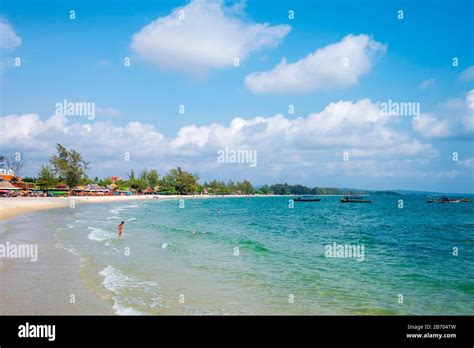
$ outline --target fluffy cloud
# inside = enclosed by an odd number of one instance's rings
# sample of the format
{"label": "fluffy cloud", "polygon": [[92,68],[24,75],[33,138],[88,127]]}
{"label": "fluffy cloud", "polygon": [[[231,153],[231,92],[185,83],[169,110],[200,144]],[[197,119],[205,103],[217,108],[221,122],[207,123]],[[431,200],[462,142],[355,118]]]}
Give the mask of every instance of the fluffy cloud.
{"label": "fluffy cloud", "polygon": [[358,36],[348,35],[339,42],[318,49],[304,58],[294,63],[289,63],[284,59],[274,68],[269,71],[253,73],[244,78],[246,87],[255,93],[270,93],[303,92],[318,89],[339,89],[356,84],[359,78],[370,70],[374,63],[375,58],[384,54],[387,46],[363,34]]}
{"label": "fluffy cloud", "polygon": [[471,66],[467,68],[460,74],[460,78],[465,81],[470,81],[474,80],[474,66]]}
{"label": "fluffy cloud", "polygon": [[[0,147],[8,151],[25,153],[30,162],[38,163],[46,161],[54,150],[54,144],[58,142],[78,150],[91,162],[94,173],[112,174],[110,167],[122,173],[128,168],[155,167],[162,171],[178,165],[200,173],[205,177],[225,176],[235,178],[235,166],[226,166],[217,162],[217,151],[224,148],[257,150],[258,162],[256,169],[239,163],[238,175],[244,175],[251,179],[286,178],[290,172],[302,176],[314,173],[331,175],[345,173],[349,175],[374,176],[381,177],[396,164],[388,165],[386,161],[410,161],[433,158],[438,154],[429,144],[423,143],[391,128],[392,117],[381,115],[379,106],[366,98],[357,102],[343,101],[331,103],[320,112],[310,114],[306,117],[288,119],[280,114],[270,117],[257,117],[249,119],[235,118],[228,125],[214,124],[201,126],[191,125],[181,128],[174,137],[168,138],[157,131],[154,126],[133,122],[120,126],[114,125],[111,121],[82,124],[75,118],[55,116],[43,121],[35,114],[11,115],[0,118]],[[350,162],[343,162],[343,152],[349,152]],[[124,153],[130,153],[130,163],[124,161]],[[408,162],[412,166],[416,166],[416,162]]]}
{"label": "fluffy cloud", "polygon": [[459,166],[467,168],[471,168],[474,169],[474,157],[473,157],[462,160],[461,160],[458,162]]}
{"label": "fluffy cloud", "polygon": [[240,61],[245,60],[249,54],[264,48],[277,45],[291,29],[286,25],[271,26],[266,23],[253,23],[243,20],[243,11],[241,3],[231,8],[225,7],[223,0],[194,0],[186,6],[175,10],[168,16],[159,18],[143,28],[132,37],[131,49],[141,57],[159,67],[194,73],[202,73],[211,68],[231,67],[234,63],[234,58],[239,58]]}
{"label": "fluffy cloud", "polygon": [[12,50],[19,46],[21,43],[21,39],[15,32],[11,26],[5,18],[0,18],[0,49],[5,50]]}
{"label": "fluffy cloud", "polygon": [[412,121],[413,128],[422,135],[429,138],[441,138],[460,137],[472,135],[474,134],[474,90],[470,90],[466,94],[464,99],[454,99],[450,100],[440,105],[436,113],[426,113],[421,115]]}
{"label": "fluffy cloud", "polygon": [[308,117],[291,120],[280,114],[268,118],[258,117],[248,120],[240,118],[233,119],[228,127],[217,124],[199,127],[193,125],[182,128],[175,139],[170,144],[174,150],[188,146],[194,149],[196,155],[204,147],[221,148],[225,147],[252,148],[270,152],[283,149],[288,153],[293,153],[297,162],[306,156],[305,151],[314,152],[323,151],[335,157],[342,156],[342,151],[348,151],[353,158],[381,157],[401,155],[406,156],[414,156],[419,155],[428,157],[436,155],[434,149],[429,145],[410,138],[404,134],[392,131],[388,125],[392,118],[386,116],[382,116],[378,105],[366,99],[355,102],[341,101],[329,104],[324,110],[318,113],[312,113]]}
{"label": "fluffy cloud", "polygon": [[55,115],[46,120],[42,121],[37,114],[26,114],[22,115],[10,115],[0,118],[0,146],[5,149],[16,149],[28,152],[40,149],[45,159],[49,158],[47,154],[54,150],[55,143],[63,143],[69,146],[80,149],[90,156],[100,160],[110,156],[119,157],[125,152],[134,150],[136,156],[147,156],[152,151],[157,151],[164,139],[163,135],[156,132],[153,126],[142,124],[138,122],[130,122],[124,127],[116,127],[109,121],[84,124],[70,122],[75,119],[60,115]]}
{"label": "fluffy cloud", "polygon": [[422,81],[419,87],[424,90],[427,89],[431,88],[435,84],[436,80],[434,78],[430,78],[432,79],[429,79]]}

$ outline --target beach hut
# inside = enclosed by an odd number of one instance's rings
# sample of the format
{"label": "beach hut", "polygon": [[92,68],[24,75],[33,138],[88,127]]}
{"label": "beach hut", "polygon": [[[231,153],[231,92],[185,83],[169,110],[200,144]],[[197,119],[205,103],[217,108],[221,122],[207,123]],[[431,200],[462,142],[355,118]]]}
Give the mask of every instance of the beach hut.
{"label": "beach hut", "polygon": [[87,188],[93,195],[107,195],[109,194],[111,190],[105,187],[101,186],[97,184],[89,184],[88,183]]}
{"label": "beach hut", "polygon": [[118,185],[115,184],[115,183],[111,183],[113,184],[106,185],[106,188],[110,191],[112,192],[117,190],[119,188]]}
{"label": "beach hut", "polygon": [[16,196],[20,189],[11,184],[10,182],[6,181],[0,181],[0,196]]}
{"label": "beach hut", "polygon": [[13,184],[7,181],[0,181],[0,189],[5,190],[19,190],[19,188],[14,186]]}
{"label": "beach hut", "polygon": [[38,188],[36,184],[32,182],[26,182],[21,180],[21,178],[19,178],[20,180],[16,182],[12,182],[12,184],[16,187],[20,188],[22,190],[37,190]]}
{"label": "beach hut", "polygon": [[153,190],[151,187],[149,187],[142,192],[142,193],[146,195],[147,194],[153,194],[154,191]]}
{"label": "beach hut", "polygon": [[88,191],[86,187],[82,185],[75,186],[72,190],[73,195],[80,195],[78,196],[86,195]]}

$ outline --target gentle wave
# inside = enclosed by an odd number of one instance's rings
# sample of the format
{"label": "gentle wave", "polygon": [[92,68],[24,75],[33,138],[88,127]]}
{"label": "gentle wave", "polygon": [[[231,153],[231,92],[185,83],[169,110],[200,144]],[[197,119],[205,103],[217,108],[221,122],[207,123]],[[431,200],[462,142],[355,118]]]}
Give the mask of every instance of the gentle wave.
{"label": "gentle wave", "polygon": [[[348,208],[340,204],[337,197],[324,198],[325,204],[302,206],[289,212],[286,198],[269,198],[241,200],[227,198],[205,201],[188,201],[186,210],[178,210],[175,201],[153,201],[134,210],[125,209],[115,203],[93,212],[80,211],[85,222],[71,230],[62,222],[60,237],[69,241],[65,245],[78,245],[78,250],[99,268],[91,267],[92,278],[97,277],[97,272],[108,265],[116,268],[103,270],[106,284],[98,286],[104,291],[109,291],[117,314],[157,314],[164,301],[172,308],[169,312],[182,314],[237,313],[241,310],[249,310],[245,305],[247,295],[263,296],[270,299],[251,309],[254,313],[296,314],[408,314],[430,314],[473,313],[473,293],[458,271],[461,264],[468,272],[473,270],[472,248],[473,204],[437,206],[426,205],[424,199],[416,197],[404,197],[405,203],[411,207],[400,212],[396,204],[398,197],[376,197],[378,205]],[[326,258],[324,247],[333,241],[364,246],[366,262]],[[394,284],[398,284],[400,293],[412,291],[414,287],[427,297],[417,297],[415,305],[403,311],[390,294]],[[187,309],[173,298],[184,281],[189,289],[209,289],[209,295],[196,294],[197,303],[186,302]],[[281,307],[281,289],[291,288],[299,292],[300,299],[314,299],[313,303],[296,300],[292,306]],[[465,251],[449,261],[445,256],[446,245],[461,246]],[[126,221],[123,240],[119,239],[116,225],[122,220]],[[168,267],[177,271],[175,280],[164,273]],[[160,288],[155,284],[140,283],[141,279],[160,280]],[[230,257],[237,246],[243,257],[237,258]],[[218,209],[236,214],[218,215],[214,213]],[[437,208],[450,209],[454,211],[442,215]],[[436,262],[439,266],[437,270],[428,267],[429,262]],[[454,295],[469,305],[450,300]],[[229,288],[237,293],[229,302]],[[428,299],[435,296],[441,297],[435,304]],[[373,301],[373,293],[381,297],[377,302]],[[356,289],[352,297],[346,289]],[[230,286],[227,279],[236,279]]]}
{"label": "gentle wave", "polygon": [[[130,302],[142,306],[148,306],[140,299],[153,297],[155,302],[148,305],[151,308],[155,307],[159,305],[157,301],[160,297],[157,293],[158,291],[158,284],[151,281],[141,281],[127,275],[110,265],[109,265],[98,273],[104,277],[102,284],[105,288],[114,294],[113,298],[114,302],[113,308],[117,315],[143,315],[144,313],[135,309],[129,305]],[[133,289],[136,293],[136,298],[130,297],[130,289]],[[127,292],[127,296],[121,294],[123,291]]]}
{"label": "gentle wave", "polygon": [[99,241],[104,241],[109,240],[117,236],[116,235],[116,234],[109,231],[104,230],[100,228],[94,227],[88,227],[88,230],[92,230],[93,231],[89,233],[88,237],[90,240]]}
{"label": "gentle wave", "polygon": [[244,247],[248,247],[252,250],[256,252],[268,252],[269,250],[262,244],[258,242],[250,240],[244,240],[239,243]]}

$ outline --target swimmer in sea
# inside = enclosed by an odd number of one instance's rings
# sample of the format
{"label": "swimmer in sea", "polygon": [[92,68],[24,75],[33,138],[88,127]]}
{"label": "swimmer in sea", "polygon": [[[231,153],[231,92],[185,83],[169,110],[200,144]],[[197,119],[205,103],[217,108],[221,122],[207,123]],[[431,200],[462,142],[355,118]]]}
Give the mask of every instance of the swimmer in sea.
{"label": "swimmer in sea", "polygon": [[122,238],[122,234],[124,225],[124,221],[123,221],[118,225],[119,233],[119,237]]}

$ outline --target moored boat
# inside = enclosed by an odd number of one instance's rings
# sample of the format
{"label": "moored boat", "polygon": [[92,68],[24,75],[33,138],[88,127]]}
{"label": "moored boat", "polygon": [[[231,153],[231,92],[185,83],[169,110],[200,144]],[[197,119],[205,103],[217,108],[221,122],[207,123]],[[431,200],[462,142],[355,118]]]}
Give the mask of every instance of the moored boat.
{"label": "moored boat", "polygon": [[345,196],[339,201],[342,203],[372,203],[372,201],[370,200],[365,199],[361,196]]}
{"label": "moored boat", "polygon": [[305,196],[295,197],[293,200],[293,201],[298,202],[318,202],[322,199],[316,196],[311,196],[307,195]]}
{"label": "moored boat", "polygon": [[[459,198],[449,198],[446,196],[442,196],[438,198],[434,198],[430,196],[427,196],[426,202],[429,203],[452,203],[467,202],[463,199]],[[467,201],[469,201],[468,199]]]}

